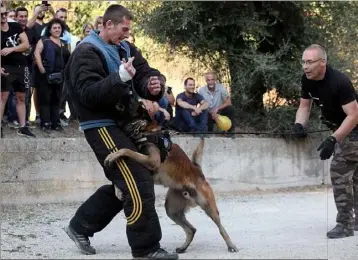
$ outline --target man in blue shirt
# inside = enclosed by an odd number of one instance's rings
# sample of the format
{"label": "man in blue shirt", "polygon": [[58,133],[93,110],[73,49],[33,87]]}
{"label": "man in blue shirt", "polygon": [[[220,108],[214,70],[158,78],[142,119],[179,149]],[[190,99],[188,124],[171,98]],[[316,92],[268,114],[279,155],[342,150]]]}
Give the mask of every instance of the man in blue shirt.
{"label": "man in blue shirt", "polygon": [[223,115],[228,117],[231,121],[232,125],[228,132],[235,132],[235,110],[232,104],[231,99],[228,92],[225,87],[221,84],[217,82],[217,75],[213,72],[207,72],[205,75],[205,80],[207,84],[198,89],[198,93],[203,96],[204,99],[209,102],[209,106],[208,113],[209,114],[208,121],[208,130],[209,132],[213,131],[218,115]]}
{"label": "man in blue shirt", "polygon": [[185,87],[185,91],[179,94],[176,99],[176,123],[179,129],[183,131],[194,132],[207,131],[207,120],[208,114],[207,110],[209,103],[199,94],[195,92],[195,79],[188,77],[184,82]]}

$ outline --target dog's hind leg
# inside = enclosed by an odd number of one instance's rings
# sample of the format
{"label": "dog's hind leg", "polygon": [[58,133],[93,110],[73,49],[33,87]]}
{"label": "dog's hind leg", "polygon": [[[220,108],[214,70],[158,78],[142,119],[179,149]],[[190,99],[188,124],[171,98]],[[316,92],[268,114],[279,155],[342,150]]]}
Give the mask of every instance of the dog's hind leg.
{"label": "dog's hind leg", "polygon": [[237,247],[233,244],[230,237],[221,223],[220,217],[219,216],[219,212],[216,204],[215,199],[214,193],[211,187],[207,181],[203,181],[198,187],[198,191],[197,202],[200,207],[205,211],[208,216],[212,219],[219,229],[221,235],[225,241],[227,245],[229,253],[230,252],[238,252],[238,251]]}
{"label": "dog's hind leg", "polygon": [[166,196],[165,207],[167,215],[177,224],[183,228],[186,234],[186,239],[184,243],[181,247],[176,248],[176,253],[184,253],[193,240],[196,230],[187,220],[185,216],[185,212],[189,209],[190,205],[190,201],[182,194],[186,192],[181,190],[176,190],[169,188]]}

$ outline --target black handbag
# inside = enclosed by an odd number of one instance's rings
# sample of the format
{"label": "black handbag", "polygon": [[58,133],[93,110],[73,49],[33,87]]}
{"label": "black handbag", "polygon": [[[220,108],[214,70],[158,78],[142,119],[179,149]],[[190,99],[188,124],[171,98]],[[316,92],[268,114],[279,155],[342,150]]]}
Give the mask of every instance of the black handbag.
{"label": "black handbag", "polygon": [[63,78],[63,73],[61,72],[54,72],[56,73],[52,73],[47,76],[47,80],[49,84],[62,84],[64,79]]}
{"label": "black handbag", "polygon": [[[61,72],[56,72],[48,74],[47,79],[47,80],[49,84],[62,84],[64,80],[64,77],[62,69]],[[62,67],[63,58],[62,53],[62,43],[60,40],[61,58],[61,69]]]}

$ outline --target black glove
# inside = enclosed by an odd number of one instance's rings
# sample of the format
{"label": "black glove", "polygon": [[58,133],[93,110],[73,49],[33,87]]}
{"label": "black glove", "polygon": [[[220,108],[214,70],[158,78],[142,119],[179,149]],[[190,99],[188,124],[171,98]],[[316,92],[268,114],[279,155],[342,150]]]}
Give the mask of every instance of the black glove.
{"label": "black glove", "polygon": [[293,134],[295,137],[301,139],[299,138],[304,138],[308,135],[307,134],[302,124],[298,123],[295,123],[294,127],[293,128]]}
{"label": "black glove", "polygon": [[330,158],[332,155],[335,149],[335,145],[337,141],[335,137],[333,136],[329,136],[324,140],[318,148],[317,151],[322,150],[320,154],[320,156],[321,160],[325,160]]}

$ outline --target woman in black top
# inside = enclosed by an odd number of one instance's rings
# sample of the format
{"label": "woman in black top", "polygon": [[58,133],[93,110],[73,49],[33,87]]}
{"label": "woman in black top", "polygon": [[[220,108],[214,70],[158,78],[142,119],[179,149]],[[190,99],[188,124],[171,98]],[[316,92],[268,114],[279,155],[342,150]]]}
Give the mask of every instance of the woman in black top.
{"label": "woman in black top", "polygon": [[[40,85],[38,86],[40,113],[41,127],[45,132],[51,129],[56,130],[62,130],[59,113],[60,107],[60,102],[63,85],[63,71],[69,58],[70,54],[64,43],[60,38],[62,36],[65,29],[65,25],[61,20],[54,18],[49,22],[44,35],[39,41],[36,47],[35,54],[36,63],[41,74],[40,77]],[[56,77],[57,82],[54,82],[49,79]]]}

